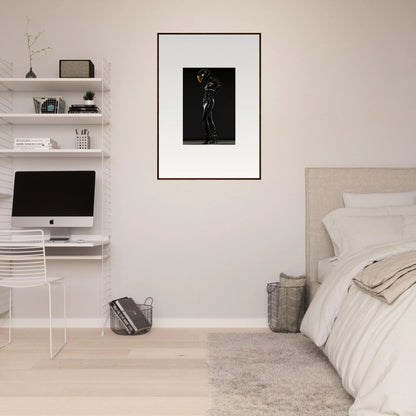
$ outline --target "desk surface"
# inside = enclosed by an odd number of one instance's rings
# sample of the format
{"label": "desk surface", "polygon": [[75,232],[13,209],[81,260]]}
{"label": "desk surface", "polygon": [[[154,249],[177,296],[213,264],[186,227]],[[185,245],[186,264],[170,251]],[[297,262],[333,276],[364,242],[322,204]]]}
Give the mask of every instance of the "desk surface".
{"label": "desk surface", "polygon": [[108,241],[96,240],[77,240],[59,241],[55,241],[47,240],[49,241],[45,241],[45,246],[46,248],[53,247],[58,248],[58,247],[62,248],[77,247],[93,247],[105,245],[109,243]]}

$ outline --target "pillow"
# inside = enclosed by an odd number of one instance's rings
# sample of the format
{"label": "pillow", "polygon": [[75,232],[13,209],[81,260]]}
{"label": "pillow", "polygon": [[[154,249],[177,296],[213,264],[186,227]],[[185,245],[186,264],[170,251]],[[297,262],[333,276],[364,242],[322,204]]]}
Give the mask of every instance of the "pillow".
{"label": "pillow", "polygon": [[403,239],[406,240],[411,240],[416,239],[416,216],[404,216],[404,220]]}
{"label": "pillow", "polygon": [[333,243],[338,249],[339,255],[350,253],[373,245],[403,240],[403,227],[404,223],[403,216],[384,216],[362,217],[344,217],[339,220],[337,232],[334,236]]}
{"label": "pillow", "polygon": [[357,193],[344,193],[343,198],[345,207],[376,207],[397,206],[401,206],[412,205],[416,204],[416,190],[414,191],[395,193],[371,193],[367,194]]}
{"label": "pillow", "polygon": [[[395,241],[399,237],[398,240],[409,239],[416,238],[416,205],[411,206],[372,208],[341,208],[333,211],[324,217],[322,221],[330,237],[333,244],[335,255],[337,256],[354,249],[363,248],[369,245]],[[356,221],[350,219],[345,221],[345,218],[353,218],[358,217]],[[390,221],[388,217],[401,217]],[[376,217],[382,217],[382,219],[370,220]],[[401,235],[399,235],[399,231],[394,227],[399,227]]]}

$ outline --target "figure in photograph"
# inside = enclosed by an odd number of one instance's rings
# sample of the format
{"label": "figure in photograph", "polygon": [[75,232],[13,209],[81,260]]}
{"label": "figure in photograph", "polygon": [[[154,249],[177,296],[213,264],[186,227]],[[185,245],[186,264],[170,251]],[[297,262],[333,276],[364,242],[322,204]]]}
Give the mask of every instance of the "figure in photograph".
{"label": "figure in photograph", "polygon": [[202,144],[216,144],[218,140],[217,130],[213,118],[213,110],[215,102],[214,98],[218,91],[222,86],[221,82],[216,78],[212,74],[210,70],[206,69],[200,69],[197,74],[197,79],[203,88],[204,91],[202,101],[202,122],[204,126],[205,134],[205,140]]}
{"label": "figure in photograph", "polygon": [[184,145],[235,145],[236,141],[236,69],[228,67],[188,67],[183,69],[183,111],[182,136]]}

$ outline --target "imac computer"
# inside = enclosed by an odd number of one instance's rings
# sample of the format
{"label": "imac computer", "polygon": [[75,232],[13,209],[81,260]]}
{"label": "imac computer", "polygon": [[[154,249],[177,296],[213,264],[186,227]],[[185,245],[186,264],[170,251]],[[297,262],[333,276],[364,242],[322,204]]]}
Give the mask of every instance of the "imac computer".
{"label": "imac computer", "polygon": [[30,227],[51,228],[51,240],[69,240],[69,227],[93,227],[95,183],[96,171],[16,171],[14,178],[14,185],[12,209],[12,227]]}

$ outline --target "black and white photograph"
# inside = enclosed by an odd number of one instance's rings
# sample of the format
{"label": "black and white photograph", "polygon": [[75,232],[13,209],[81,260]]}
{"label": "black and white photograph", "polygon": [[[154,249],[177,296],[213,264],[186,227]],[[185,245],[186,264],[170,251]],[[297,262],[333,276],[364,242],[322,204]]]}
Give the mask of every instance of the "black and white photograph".
{"label": "black and white photograph", "polygon": [[235,68],[206,68],[183,68],[183,145],[215,144],[220,145],[233,145],[236,143],[235,132]]}

